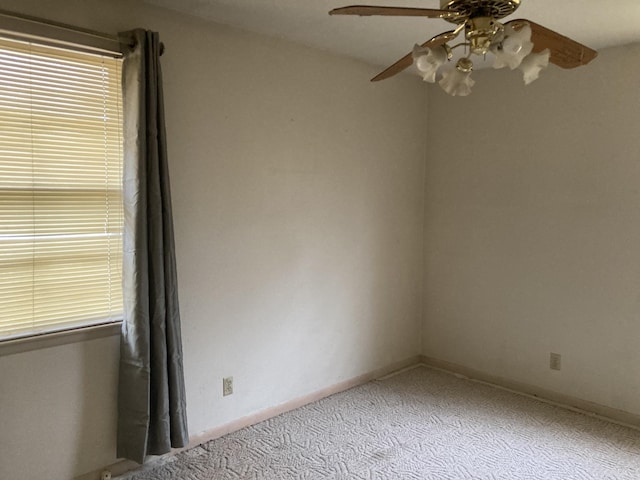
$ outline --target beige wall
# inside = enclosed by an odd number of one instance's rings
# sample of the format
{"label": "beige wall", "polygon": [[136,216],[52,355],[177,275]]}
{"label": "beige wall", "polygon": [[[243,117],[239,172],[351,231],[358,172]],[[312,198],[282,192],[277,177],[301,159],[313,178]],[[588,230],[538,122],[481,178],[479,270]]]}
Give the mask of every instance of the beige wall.
{"label": "beige wall", "polygon": [[[111,33],[139,26],[159,30],[167,48],[163,61],[182,315],[189,427],[192,435],[420,353],[423,202],[423,183],[427,93],[415,77],[374,85],[367,82],[377,69],[306,48],[213,25],[125,1],[14,1],[4,1],[1,7]],[[111,338],[0,357],[0,478],[33,479],[46,478],[67,479],[115,462],[114,439],[115,391],[117,372],[117,338]],[[222,376],[234,376],[235,395],[221,398]]]}
{"label": "beige wall", "polygon": [[[426,186],[424,353],[429,356],[632,413],[640,414],[640,234],[640,65],[631,59],[640,57],[640,45],[607,50],[588,67],[567,72],[553,67],[537,82],[525,88],[518,72],[492,71],[478,73],[474,94],[466,99],[449,98],[437,89],[430,89]],[[549,369],[549,352],[562,353],[562,371],[555,372]]]}
{"label": "beige wall", "polygon": [[[403,77],[373,85],[367,81],[377,69],[309,49],[118,0],[4,0],[2,7],[108,32],[142,26],[160,31],[168,50],[163,61],[179,267],[189,424],[192,435],[420,353],[563,393],[640,414],[639,295],[640,195],[638,65],[627,61],[640,53],[640,48],[606,50],[590,68],[567,72],[552,69],[526,90],[515,72],[479,72],[473,97],[448,98],[437,89],[427,91],[416,78]],[[118,339],[110,338],[0,357],[0,478],[69,478],[113,463]],[[221,398],[221,377],[234,375],[236,394]],[[548,370],[549,351],[563,354],[563,371]],[[427,175],[423,184],[426,149]]]}

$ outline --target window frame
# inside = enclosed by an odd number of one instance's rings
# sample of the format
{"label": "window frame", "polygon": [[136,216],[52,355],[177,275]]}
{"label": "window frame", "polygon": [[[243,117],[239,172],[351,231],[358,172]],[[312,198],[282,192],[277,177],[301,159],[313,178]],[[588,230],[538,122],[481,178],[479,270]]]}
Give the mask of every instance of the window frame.
{"label": "window frame", "polygon": [[[27,41],[36,44],[56,47],[78,52],[91,53],[120,59],[124,48],[129,47],[120,42],[117,36],[110,35],[61,23],[52,22],[47,20],[6,11],[0,9],[0,37],[15,40]],[[26,333],[20,336],[0,339],[0,357],[34,350],[118,335],[121,329],[122,319],[107,322],[75,326],[47,332]]]}

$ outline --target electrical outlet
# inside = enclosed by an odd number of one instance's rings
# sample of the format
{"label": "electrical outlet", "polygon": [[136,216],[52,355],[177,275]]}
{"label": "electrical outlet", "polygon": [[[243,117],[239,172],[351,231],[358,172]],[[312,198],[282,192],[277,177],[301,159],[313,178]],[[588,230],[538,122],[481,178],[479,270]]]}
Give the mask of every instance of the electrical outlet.
{"label": "electrical outlet", "polygon": [[233,394],[233,377],[227,377],[223,378],[223,396],[227,396]]}
{"label": "electrical outlet", "polygon": [[550,353],[550,369],[560,371],[561,369],[561,355],[556,353]]}
{"label": "electrical outlet", "polygon": [[101,475],[100,480],[111,480],[112,476],[111,477],[111,473],[109,470],[105,470],[101,472]]}

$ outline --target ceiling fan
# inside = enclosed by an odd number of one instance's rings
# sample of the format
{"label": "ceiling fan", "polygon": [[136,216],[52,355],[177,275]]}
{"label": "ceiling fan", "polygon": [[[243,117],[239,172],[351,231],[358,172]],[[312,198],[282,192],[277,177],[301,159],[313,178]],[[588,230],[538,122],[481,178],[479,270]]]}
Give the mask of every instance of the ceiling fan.
{"label": "ceiling fan", "polygon": [[[440,0],[440,9],[356,5],[337,8],[330,11],[330,15],[384,16],[402,16],[440,18],[457,25],[454,29],[437,35],[421,45],[416,45],[411,52],[370,80],[379,81],[400,73],[414,63],[425,81],[435,82],[438,69],[454,56],[452,51],[457,48],[465,48],[466,55],[458,60],[454,69],[443,71],[439,83],[448,94],[463,96],[469,94],[474,83],[470,76],[473,69],[472,55],[484,56],[491,51],[495,56],[494,68],[508,67],[512,70],[518,68],[523,71],[526,85],[537,78],[539,74],[550,62],[562,68],[573,68],[587,64],[597,56],[597,52],[584,45],[529,20],[513,20],[503,24],[499,20],[514,13],[520,5],[521,0]],[[462,34],[464,38],[462,42],[452,46],[448,44]]]}

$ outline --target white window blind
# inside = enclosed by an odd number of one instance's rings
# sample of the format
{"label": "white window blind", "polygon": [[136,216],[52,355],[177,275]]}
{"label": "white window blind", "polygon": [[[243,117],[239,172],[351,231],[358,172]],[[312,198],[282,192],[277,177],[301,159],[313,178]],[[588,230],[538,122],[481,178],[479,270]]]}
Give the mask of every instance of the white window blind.
{"label": "white window blind", "polygon": [[120,59],[83,53],[0,38],[0,339],[11,338],[119,320],[122,314],[121,266],[122,262],[122,165]]}

